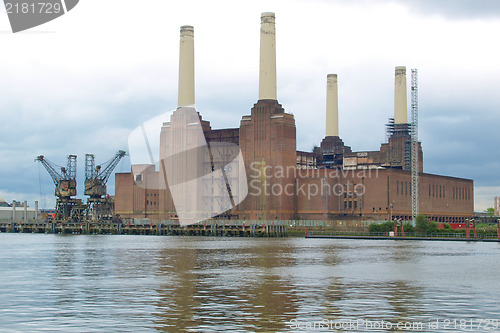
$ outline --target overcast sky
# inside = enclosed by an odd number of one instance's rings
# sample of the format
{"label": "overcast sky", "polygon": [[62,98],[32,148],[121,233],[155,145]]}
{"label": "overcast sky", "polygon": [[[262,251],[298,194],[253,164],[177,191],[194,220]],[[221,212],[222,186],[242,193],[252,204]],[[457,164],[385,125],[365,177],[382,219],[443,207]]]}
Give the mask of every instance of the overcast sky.
{"label": "overcast sky", "polygon": [[[48,174],[34,159],[39,153],[58,164],[65,164],[66,154],[77,154],[79,158],[79,194],[83,192],[84,153],[95,153],[98,164],[107,161],[120,149],[127,149],[127,136],[137,126],[160,113],[176,109],[177,95],[179,26],[189,24],[195,28],[196,104],[204,119],[210,120],[213,128],[238,127],[242,116],[248,114],[258,98],[259,33],[261,11],[276,12],[278,91],[278,100],[296,118],[298,150],[309,150],[320,143],[324,135],[326,76],[330,73],[338,73],[340,137],[355,150],[377,150],[385,139],[385,124],[393,112],[394,67],[401,65],[419,69],[419,136],[424,149],[424,172],[474,179],[475,185],[475,209],[481,211],[493,205],[493,197],[500,194],[500,142],[498,131],[500,120],[500,48],[498,40],[500,28],[500,1],[492,0],[325,0],[247,1],[81,0],[77,7],[58,19],[22,33],[12,34],[7,16],[2,9],[0,13],[0,195],[8,201],[38,200],[48,208],[54,205],[53,186]],[[130,159],[123,159],[116,171],[130,171]],[[112,176],[109,188],[115,188]]]}

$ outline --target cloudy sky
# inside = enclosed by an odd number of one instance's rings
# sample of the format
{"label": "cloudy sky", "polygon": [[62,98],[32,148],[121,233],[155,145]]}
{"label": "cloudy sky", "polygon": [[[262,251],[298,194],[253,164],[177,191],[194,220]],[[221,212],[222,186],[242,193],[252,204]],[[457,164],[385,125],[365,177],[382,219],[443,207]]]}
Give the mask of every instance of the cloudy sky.
{"label": "cloudy sky", "polygon": [[[394,66],[402,65],[419,70],[420,139],[424,150],[424,172],[475,179],[476,212],[493,205],[493,196],[500,195],[500,141],[498,131],[500,123],[500,49],[498,38],[500,27],[500,0],[335,0],[237,1],[81,0],[77,7],[58,19],[25,32],[12,34],[7,16],[2,9],[0,13],[0,195],[8,201],[17,200],[40,201],[43,206],[54,207],[53,187],[49,176],[34,158],[41,153],[56,164],[65,164],[65,155],[79,155],[79,193],[83,192],[84,153],[95,153],[97,162],[105,162],[120,149],[127,149],[127,137],[135,127],[151,118],[176,107],[177,91],[179,27],[187,24],[195,26],[196,104],[205,119],[210,120],[213,128],[238,127],[242,116],[249,113],[258,96],[259,27],[261,12],[272,11],[276,13],[277,44],[278,100],[296,118],[298,150],[309,150],[324,137],[326,74],[335,73],[339,76],[340,133],[343,140],[355,150],[376,150],[385,139],[385,124],[393,112]],[[117,167],[117,171],[130,171],[130,161],[127,157]]]}

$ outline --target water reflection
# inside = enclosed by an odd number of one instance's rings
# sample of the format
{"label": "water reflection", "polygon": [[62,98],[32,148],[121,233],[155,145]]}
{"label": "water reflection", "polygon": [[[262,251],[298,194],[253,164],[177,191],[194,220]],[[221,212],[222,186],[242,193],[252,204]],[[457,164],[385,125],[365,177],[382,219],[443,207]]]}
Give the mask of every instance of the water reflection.
{"label": "water reflection", "polygon": [[163,282],[158,292],[160,298],[155,322],[160,330],[175,332],[188,330],[193,331],[205,331],[211,328],[230,331],[245,329],[250,331],[273,330],[285,329],[283,319],[296,311],[293,287],[288,279],[282,277],[274,272],[275,268],[294,264],[288,254],[294,249],[285,243],[262,242],[258,246],[252,241],[241,243],[237,248],[224,249],[224,244],[194,242],[192,247],[177,249],[168,248],[162,251],[162,259],[160,264],[159,275]]}
{"label": "water reflection", "polygon": [[44,331],[87,332],[120,331],[212,332],[219,331],[276,332],[294,331],[292,323],[339,322],[350,320],[405,322],[463,319],[498,319],[500,315],[498,281],[500,274],[500,247],[496,244],[432,242],[358,241],[343,240],[219,238],[184,237],[18,235],[0,235],[0,285],[5,286],[0,296],[0,321],[4,330],[40,332]]}

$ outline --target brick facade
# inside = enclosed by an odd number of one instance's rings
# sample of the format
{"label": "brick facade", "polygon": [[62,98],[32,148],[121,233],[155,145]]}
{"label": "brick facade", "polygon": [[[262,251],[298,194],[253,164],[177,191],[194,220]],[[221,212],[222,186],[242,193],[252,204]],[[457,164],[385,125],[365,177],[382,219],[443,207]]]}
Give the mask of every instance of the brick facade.
{"label": "brick facade", "polygon": [[[326,169],[315,168],[324,161],[316,162],[319,153],[296,152],[296,129],[293,115],[286,113],[281,105],[275,100],[259,100],[251,110],[251,114],[242,117],[240,128],[212,130],[209,122],[204,120],[198,115],[205,138],[209,146],[219,142],[238,144],[243,155],[248,181],[248,196],[237,206],[219,217],[234,219],[270,220],[299,218],[304,219],[341,219],[364,218],[386,220],[391,216],[411,220],[411,173],[405,169],[405,146],[410,138],[407,131],[397,131],[389,139],[388,143],[382,144],[380,151],[354,153],[337,137],[324,139],[319,149],[330,149],[335,154],[344,154],[343,167]],[[176,212],[168,187],[148,188],[147,184],[157,183],[166,184],[161,170],[154,171],[154,165],[133,166],[134,173],[117,173],[115,177],[116,190],[115,201],[116,213],[124,217],[146,217],[156,219],[176,218]],[[440,222],[461,222],[473,215],[474,203],[473,180],[422,173],[420,179],[420,213]],[[160,148],[162,154],[173,137],[168,127],[172,122],[163,124]],[[419,143],[419,170],[423,169],[422,149]],[[346,165],[346,160],[351,161],[352,165]]]}

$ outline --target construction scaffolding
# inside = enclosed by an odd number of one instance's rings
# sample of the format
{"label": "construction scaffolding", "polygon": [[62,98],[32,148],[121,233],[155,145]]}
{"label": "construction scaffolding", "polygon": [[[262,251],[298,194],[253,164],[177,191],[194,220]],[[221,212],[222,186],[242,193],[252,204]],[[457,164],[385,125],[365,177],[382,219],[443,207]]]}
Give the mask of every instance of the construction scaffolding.
{"label": "construction scaffolding", "polygon": [[391,168],[400,168],[404,170],[411,170],[411,155],[412,145],[411,141],[412,125],[411,123],[406,123],[396,124],[393,118],[389,118],[389,121],[386,125],[386,134],[387,140],[391,148],[389,149],[388,162]]}
{"label": "construction scaffolding", "polygon": [[412,213],[413,221],[416,222],[416,218],[419,213],[419,177],[418,134],[418,74],[417,69],[412,69],[411,72],[411,142],[411,156],[412,194]]}
{"label": "construction scaffolding", "polygon": [[227,142],[211,142],[208,149],[205,150],[205,154],[203,166],[205,170],[203,180],[204,185],[203,204],[207,214],[211,212],[223,212],[217,217],[231,218],[230,212],[240,200],[241,202],[238,183],[239,179],[239,171],[238,164],[234,162],[237,157],[239,150],[238,146]]}

